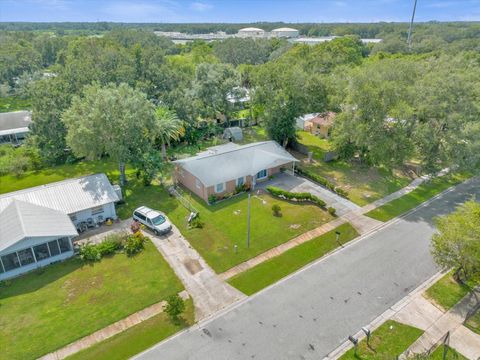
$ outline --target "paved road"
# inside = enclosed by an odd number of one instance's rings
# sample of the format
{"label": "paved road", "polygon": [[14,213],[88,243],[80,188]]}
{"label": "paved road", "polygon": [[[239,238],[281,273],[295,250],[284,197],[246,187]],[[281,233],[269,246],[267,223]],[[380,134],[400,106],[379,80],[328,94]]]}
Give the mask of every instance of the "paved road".
{"label": "paved road", "polygon": [[409,292],[436,273],[436,268],[429,253],[429,239],[434,230],[432,226],[432,216],[450,212],[456,204],[462,202],[474,194],[480,195],[480,180],[468,184],[464,184],[405,218],[388,226],[366,238],[323,260],[249,299],[230,311],[199,327],[194,327],[140,355],[139,359],[187,359],[191,360],[238,359],[320,359],[342,343],[348,335],[357,331],[402,298]]}

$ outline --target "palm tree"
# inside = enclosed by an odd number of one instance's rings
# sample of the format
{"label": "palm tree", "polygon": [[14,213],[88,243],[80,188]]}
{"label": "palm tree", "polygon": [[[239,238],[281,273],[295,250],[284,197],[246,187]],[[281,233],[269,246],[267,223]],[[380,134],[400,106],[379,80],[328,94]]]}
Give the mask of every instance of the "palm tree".
{"label": "palm tree", "polygon": [[182,121],[177,117],[176,113],[172,111],[165,107],[158,107],[155,112],[156,122],[156,130],[157,136],[161,143],[162,149],[162,157],[164,160],[167,158],[166,149],[166,145],[169,144],[171,140],[178,140],[184,133],[184,129]]}

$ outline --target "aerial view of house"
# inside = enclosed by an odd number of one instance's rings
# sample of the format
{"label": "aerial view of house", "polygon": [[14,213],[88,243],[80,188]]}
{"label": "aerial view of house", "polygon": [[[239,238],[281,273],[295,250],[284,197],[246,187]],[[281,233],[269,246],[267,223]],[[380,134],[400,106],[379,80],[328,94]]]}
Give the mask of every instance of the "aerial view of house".
{"label": "aerial view of house", "polygon": [[10,278],[39,267],[64,259],[73,255],[72,239],[78,235],[77,228],[81,223],[103,223],[107,218],[116,219],[115,203],[120,199],[105,174],[97,174],[85,177],[67,180],[0,195],[0,279]]}
{"label": "aerial view of house", "polygon": [[0,0],[0,360],[243,360],[248,359],[403,360],[480,360],[480,0],[261,0],[249,1],[227,0]]}
{"label": "aerial view of house", "polygon": [[294,170],[294,165],[297,160],[277,143],[274,140],[243,145],[238,145],[234,143],[229,143],[211,148],[192,157],[174,161],[175,165],[175,180],[206,201],[213,195],[221,197],[227,193],[233,193],[238,186],[246,186],[254,190],[256,184],[281,171],[281,169]]}

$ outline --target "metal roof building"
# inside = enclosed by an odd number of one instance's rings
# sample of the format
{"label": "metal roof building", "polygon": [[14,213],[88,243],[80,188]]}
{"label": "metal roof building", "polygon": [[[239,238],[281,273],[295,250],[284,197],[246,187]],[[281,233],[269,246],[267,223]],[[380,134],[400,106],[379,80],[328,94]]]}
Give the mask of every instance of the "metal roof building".
{"label": "metal roof building", "polygon": [[299,36],[299,31],[296,29],[285,27],[281,28],[278,28],[271,31],[271,36],[274,37],[293,38],[295,38]]}
{"label": "metal roof building", "polygon": [[73,248],[72,239],[79,234],[75,226],[90,220],[92,224],[102,221],[107,218],[116,218],[115,207],[114,203],[120,199],[105,174],[96,174],[89,176],[57,182],[5,194],[0,196],[0,280],[13,277],[45,265],[73,256]]}
{"label": "metal roof building", "polygon": [[237,36],[242,37],[261,37],[265,36],[265,32],[263,29],[252,27],[246,27],[248,28],[243,28],[238,31]]}
{"label": "metal roof building", "polygon": [[16,144],[20,142],[24,139],[26,135],[29,131],[29,126],[32,122],[31,117],[31,113],[28,111],[16,111],[14,112],[0,113],[0,144],[5,143],[11,143]]}

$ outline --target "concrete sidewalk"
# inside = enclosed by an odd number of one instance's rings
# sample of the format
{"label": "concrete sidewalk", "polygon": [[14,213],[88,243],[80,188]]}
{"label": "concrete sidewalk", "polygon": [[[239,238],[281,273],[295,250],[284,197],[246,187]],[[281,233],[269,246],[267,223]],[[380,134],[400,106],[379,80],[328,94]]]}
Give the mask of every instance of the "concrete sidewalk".
{"label": "concrete sidewalk", "polygon": [[245,295],[220,279],[217,275],[208,265],[205,261],[181,234],[177,227],[173,226],[172,232],[167,236],[155,236],[149,233],[147,234],[183,283],[186,289],[192,298],[195,306],[195,316],[196,320],[201,320],[212,315],[220,310],[245,297]]}
{"label": "concrete sidewalk", "polygon": [[440,342],[448,331],[451,335],[450,346],[462,354],[471,359],[477,359],[480,355],[480,336],[472,332],[463,326],[465,320],[469,313],[480,305],[480,286],[467,295],[451,309],[445,313],[429,326],[421,337],[414,342],[404,354],[407,355],[425,353]]}

